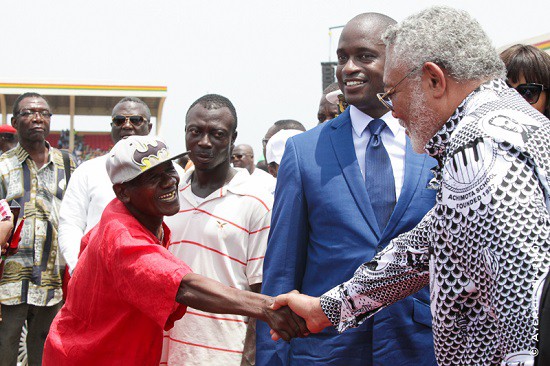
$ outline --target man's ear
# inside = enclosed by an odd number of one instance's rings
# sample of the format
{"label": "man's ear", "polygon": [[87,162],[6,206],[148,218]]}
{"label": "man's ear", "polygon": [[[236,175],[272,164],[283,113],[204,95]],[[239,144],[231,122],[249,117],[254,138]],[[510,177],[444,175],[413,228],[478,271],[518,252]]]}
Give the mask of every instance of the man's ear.
{"label": "man's ear", "polygon": [[423,66],[423,79],[427,82],[429,90],[430,90],[434,98],[439,98],[443,96],[446,90],[447,86],[447,81],[445,77],[445,73],[441,67],[434,63],[430,62],[426,62]]}
{"label": "man's ear", "polygon": [[150,122],[148,124],[148,132],[150,133],[152,129],[153,124]]}
{"label": "man's ear", "polygon": [[234,146],[237,136],[237,131],[234,131],[232,134],[230,146],[230,153],[231,155],[234,148]]}
{"label": "man's ear", "polygon": [[116,196],[121,202],[125,203],[129,203],[130,199],[126,192],[128,188],[124,183],[113,184],[113,190]]}
{"label": "man's ear", "polygon": [[15,117],[11,117],[11,123],[12,127],[14,127],[17,131],[17,118]]}

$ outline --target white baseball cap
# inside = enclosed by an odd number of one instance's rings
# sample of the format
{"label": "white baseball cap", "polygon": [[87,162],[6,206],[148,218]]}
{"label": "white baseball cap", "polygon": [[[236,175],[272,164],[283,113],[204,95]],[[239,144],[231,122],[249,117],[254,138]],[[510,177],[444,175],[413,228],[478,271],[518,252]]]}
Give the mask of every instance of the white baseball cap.
{"label": "white baseball cap", "polygon": [[141,174],[154,167],[167,161],[176,159],[188,153],[186,152],[173,156],[172,157],[165,142],[160,137],[152,136],[137,136],[133,135],[118,141],[108,154],[108,158],[106,162],[106,168],[111,181],[114,184],[127,182],[137,177]]}
{"label": "white baseball cap", "polygon": [[280,165],[284,152],[286,143],[288,138],[304,132],[300,130],[287,129],[285,130],[281,130],[272,136],[268,141],[266,147],[266,161],[268,164],[274,162]]}
{"label": "white baseball cap", "polygon": [[325,99],[331,103],[332,104],[338,105],[339,103],[339,95],[343,95],[342,91],[338,89],[339,90],[336,90],[326,94]]}

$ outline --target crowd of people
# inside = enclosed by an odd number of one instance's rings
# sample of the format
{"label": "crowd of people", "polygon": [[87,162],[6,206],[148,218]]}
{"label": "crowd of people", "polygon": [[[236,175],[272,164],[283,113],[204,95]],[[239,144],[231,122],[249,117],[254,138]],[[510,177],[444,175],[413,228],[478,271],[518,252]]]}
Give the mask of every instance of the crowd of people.
{"label": "crowd of people", "polygon": [[[0,240],[4,270],[0,283],[0,365],[15,365],[21,329],[26,322],[29,365],[494,365],[550,365],[550,55],[532,46],[514,45],[499,55],[477,21],[464,11],[436,5],[398,22],[381,13],[360,13],[344,26],[337,46],[337,81],[322,91],[318,114],[319,125],[307,131],[298,120],[281,119],[268,128],[262,141],[264,159],[257,159],[250,144],[237,144],[238,114],[230,99],[216,94],[203,95],[188,107],[182,134],[188,150],[173,154],[161,137],[151,135],[151,110],[140,98],[124,97],[112,109],[111,123],[112,151],[77,166],[72,155],[47,144],[52,113],[46,98],[34,92],[22,94],[14,102],[11,126],[0,127],[1,156],[0,164]],[[4,255],[14,224],[8,202],[18,202],[24,219],[17,254]],[[264,170],[254,163],[264,160]]]}

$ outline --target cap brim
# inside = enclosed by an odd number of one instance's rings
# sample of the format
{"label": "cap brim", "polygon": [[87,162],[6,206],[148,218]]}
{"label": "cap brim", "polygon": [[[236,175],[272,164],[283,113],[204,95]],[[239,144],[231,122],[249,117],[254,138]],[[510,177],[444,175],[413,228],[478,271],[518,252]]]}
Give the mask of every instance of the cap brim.
{"label": "cap brim", "polygon": [[190,152],[191,151],[188,151],[181,153],[172,157],[165,161],[169,161],[177,159],[181,157],[189,154]]}
{"label": "cap brim", "polygon": [[339,101],[338,96],[343,94],[342,91],[338,90],[333,91],[325,95],[326,100],[330,102],[331,104],[335,104],[335,105],[339,104]]}

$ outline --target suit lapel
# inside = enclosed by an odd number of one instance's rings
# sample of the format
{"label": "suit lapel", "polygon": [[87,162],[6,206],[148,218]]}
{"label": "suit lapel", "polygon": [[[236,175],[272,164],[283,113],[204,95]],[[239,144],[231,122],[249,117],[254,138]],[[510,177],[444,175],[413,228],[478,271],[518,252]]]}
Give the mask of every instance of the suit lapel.
{"label": "suit lapel", "polygon": [[394,229],[401,219],[410,203],[417,189],[421,189],[425,187],[418,187],[419,181],[422,175],[422,169],[426,159],[427,155],[415,153],[412,148],[412,144],[407,136],[406,141],[406,146],[405,165],[404,180],[400,195],[397,202],[384,233],[384,237],[393,232]]}
{"label": "suit lapel", "polygon": [[380,235],[379,230],[373,210],[368,196],[366,190],[364,181],[358,164],[353,141],[351,120],[348,108],[332,123],[330,137],[333,149],[343,173],[343,175],[352,194],[363,216],[372,230],[379,237]]}

